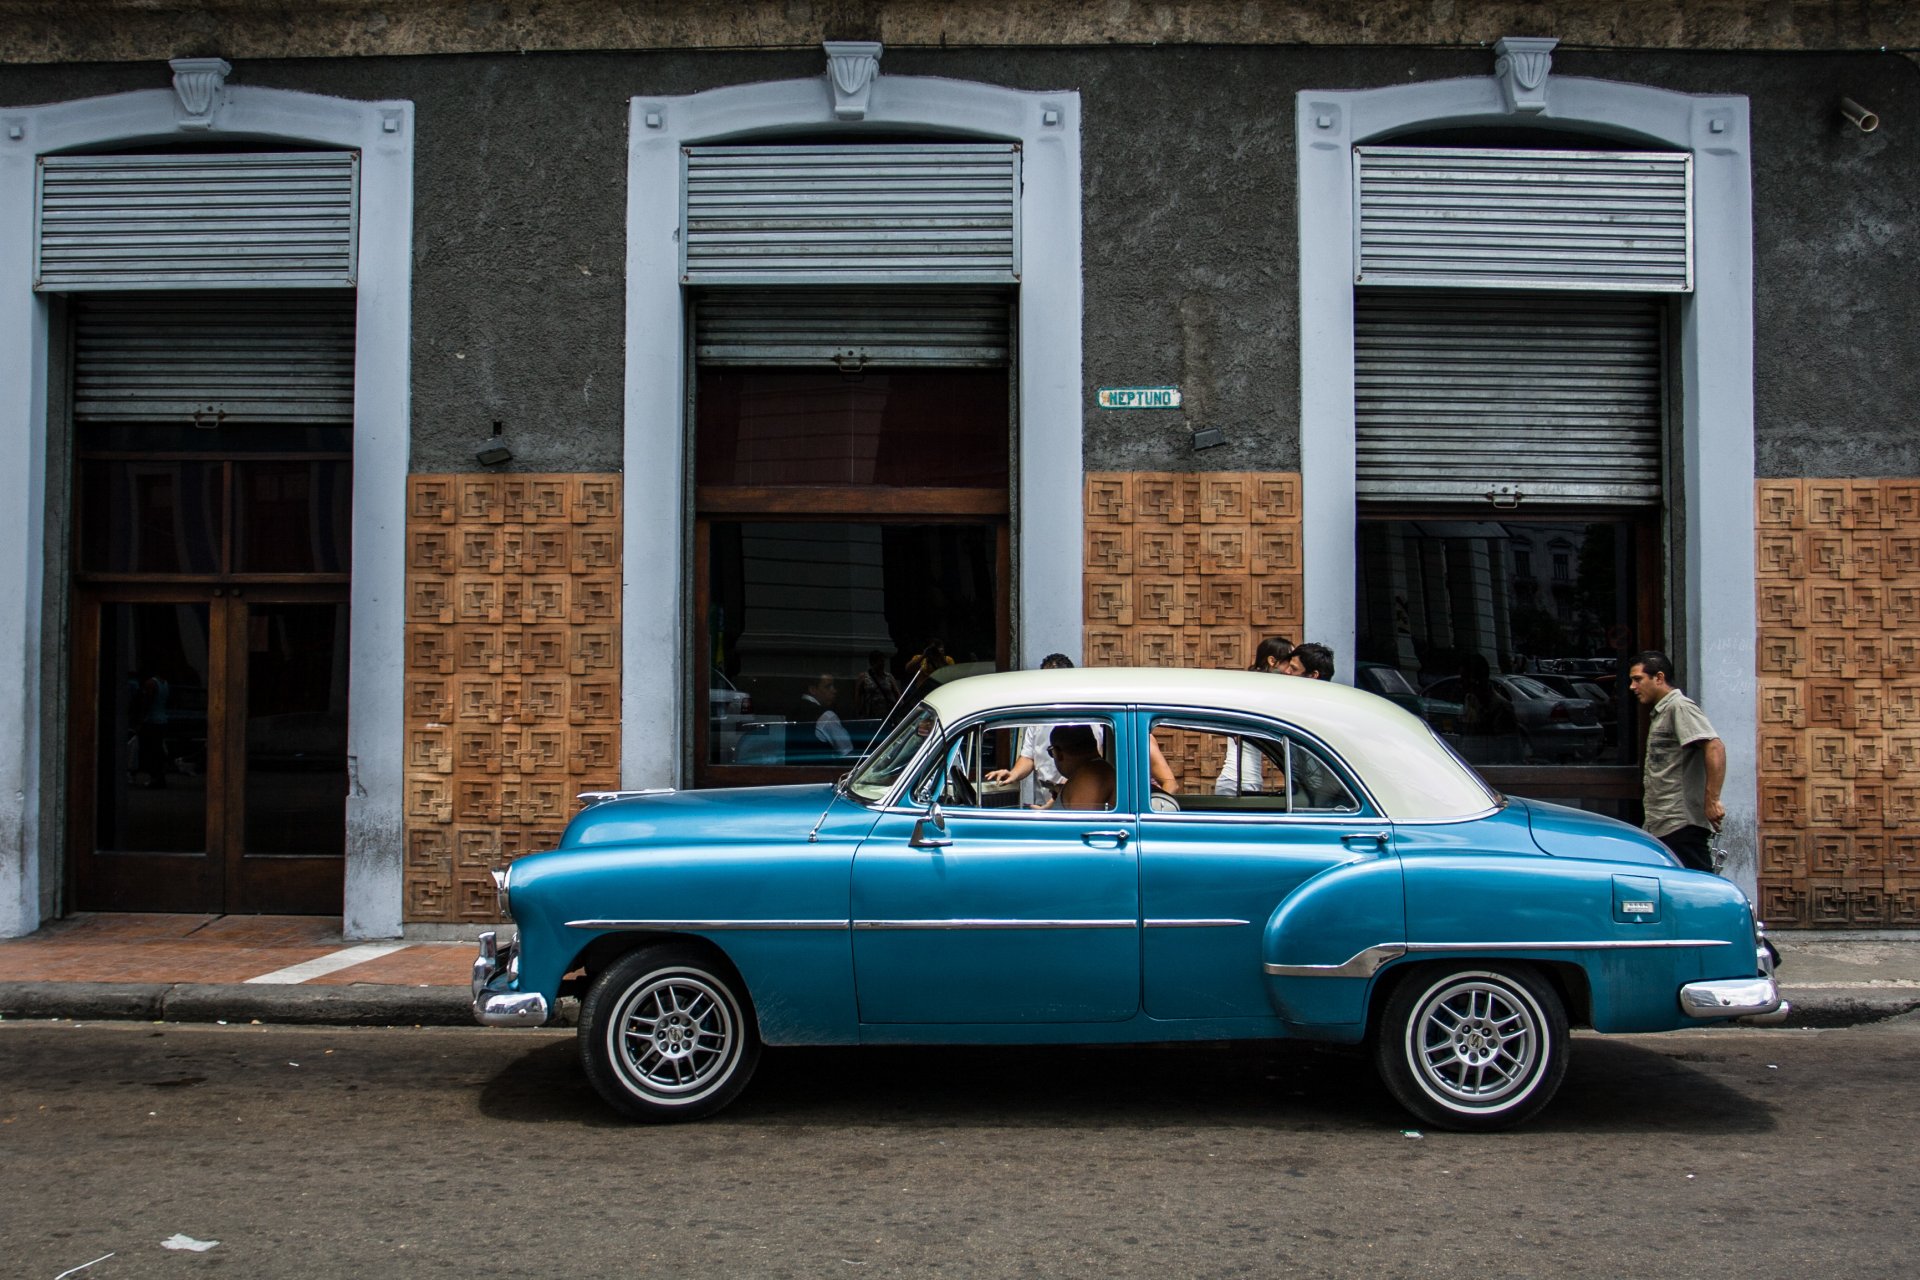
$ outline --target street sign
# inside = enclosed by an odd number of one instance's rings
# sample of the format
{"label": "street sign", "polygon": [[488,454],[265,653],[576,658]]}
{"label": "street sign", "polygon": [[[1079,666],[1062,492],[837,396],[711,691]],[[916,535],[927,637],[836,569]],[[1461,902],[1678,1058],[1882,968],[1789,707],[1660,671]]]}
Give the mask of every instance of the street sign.
{"label": "street sign", "polygon": [[1154,387],[1124,387],[1098,388],[1097,403],[1102,409],[1170,409],[1180,407],[1182,400],[1180,388],[1171,386]]}

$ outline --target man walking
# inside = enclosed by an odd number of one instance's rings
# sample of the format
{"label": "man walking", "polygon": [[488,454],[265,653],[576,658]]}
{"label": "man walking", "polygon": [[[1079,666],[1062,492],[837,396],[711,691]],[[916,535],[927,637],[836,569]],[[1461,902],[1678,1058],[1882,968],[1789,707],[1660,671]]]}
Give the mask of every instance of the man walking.
{"label": "man walking", "polygon": [[1673,664],[1664,652],[1647,650],[1632,657],[1628,682],[1635,697],[1653,712],[1643,771],[1644,828],[1674,851],[1684,865],[1695,870],[1714,871],[1708,840],[1726,815],[1720,796],[1726,769],[1726,753],[1722,742],[1699,706],[1673,685]]}

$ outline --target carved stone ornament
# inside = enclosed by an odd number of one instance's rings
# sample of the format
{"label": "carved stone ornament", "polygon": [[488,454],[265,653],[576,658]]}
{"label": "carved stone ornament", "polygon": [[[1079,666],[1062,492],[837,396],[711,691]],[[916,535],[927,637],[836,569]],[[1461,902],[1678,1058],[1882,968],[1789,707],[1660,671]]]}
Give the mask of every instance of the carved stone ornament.
{"label": "carved stone ornament", "polygon": [[1494,46],[1497,56],[1493,75],[1499,80],[1507,108],[1511,112],[1539,113],[1546,109],[1546,84],[1551,65],[1551,53],[1558,43],[1557,38],[1513,37],[1498,38]]}
{"label": "carved stone ornament", "polygon": [[859,120],[865,117],[883,49],[881,42],[858,41],[824,42],[834,95],[834,115],[843,120]]}
{"label": "carved stone ornament", "polygon": [[170,60],[169,65],[173,71],[173,86],[185,114],[180,126],[187,128],[211,128],[212,114],[219,92],[233,68],[226,60],[216,57],[180,58]]}

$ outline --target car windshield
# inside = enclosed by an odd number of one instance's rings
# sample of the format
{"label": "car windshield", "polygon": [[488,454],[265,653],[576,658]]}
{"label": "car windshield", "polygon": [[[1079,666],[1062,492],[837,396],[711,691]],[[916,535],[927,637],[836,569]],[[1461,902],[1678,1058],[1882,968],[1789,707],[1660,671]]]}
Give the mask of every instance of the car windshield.
{"label": "car windshield", "polygon": [[848,790],[856,799],[870,803],[879,801],[888,793],[928,737],[938,735],[938,718],[931,709],[923,704],[907,716],[868,757],[849,781]]}

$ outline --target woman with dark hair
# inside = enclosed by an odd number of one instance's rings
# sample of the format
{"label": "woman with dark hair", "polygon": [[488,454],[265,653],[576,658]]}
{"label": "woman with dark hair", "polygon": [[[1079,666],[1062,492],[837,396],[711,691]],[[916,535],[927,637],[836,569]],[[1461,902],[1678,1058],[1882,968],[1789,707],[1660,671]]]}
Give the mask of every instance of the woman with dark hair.
{"label": "woman with dark hair", "polygon": [[1267,673],[1278,673],[1294,649],[1293,641],[1285,637],[1273,636],[1260,640],[1250,670]]}

